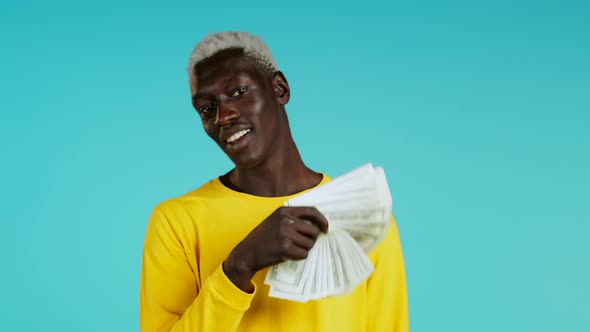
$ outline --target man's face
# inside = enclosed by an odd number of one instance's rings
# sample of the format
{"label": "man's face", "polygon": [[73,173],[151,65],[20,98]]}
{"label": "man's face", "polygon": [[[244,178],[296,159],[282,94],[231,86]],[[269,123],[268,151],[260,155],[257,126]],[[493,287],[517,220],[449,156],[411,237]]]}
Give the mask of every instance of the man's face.
{"label": "man's face", "polygon": [[285,133],[286,121],[281,121],[282,117],[281,106],[287,102],[280,98],[281,86],[275,86],[275,79],[268,74],[261,73],[253,61],[243,55],[242,50],[225,50],[197,64],[196,69],[196,79],[191,79],[191,90],[193,105],[200,115],[206,133],[215,141],[234,163],[238,167],[249,168],[258,166],[267,159],[275,149],[281,133]]}

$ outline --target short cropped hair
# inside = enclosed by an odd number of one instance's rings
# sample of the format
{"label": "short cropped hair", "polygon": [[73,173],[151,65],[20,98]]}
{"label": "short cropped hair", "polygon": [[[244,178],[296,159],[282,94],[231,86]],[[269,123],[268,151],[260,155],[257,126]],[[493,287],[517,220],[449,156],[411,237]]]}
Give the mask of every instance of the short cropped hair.
{"label": "short cropped hair", "polygon": [[221,51],[228,49],[243,49],[245,55],[253,60],[264,69],[272,73],[278,71],[278,66],[267,45],[263,42],[259,36],[253,35],[246,32],[223,32],[219,33],[211,33],[196,45],[189,59],[187,71],[190,78],[194,73],[194,68],[196,64],[208,58]]}

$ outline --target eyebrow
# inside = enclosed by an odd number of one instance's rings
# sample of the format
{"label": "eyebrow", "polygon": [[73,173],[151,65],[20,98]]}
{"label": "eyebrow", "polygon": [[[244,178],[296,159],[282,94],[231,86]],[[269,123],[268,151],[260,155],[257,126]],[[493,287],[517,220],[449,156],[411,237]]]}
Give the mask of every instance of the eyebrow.
{"label": "eyebrow", "polygon": [[[244,70],[233,71],[232,75],[224,80],[224,83],[227,84],[233,80],[238,79],[240,75],[247,72],[243,71]],[[198,91],[202,90],[197,88],[197,92],[196,94],[192,96],[192,101],[194,102],[201,98],[202,98],[207,94],[203,94]]]}
{"label": "eyebrow", "polygon": [[192,101],[194,102],[198,100],[198,99],[203,97],[203,95],[198,92],[196,94],[192,96]]}

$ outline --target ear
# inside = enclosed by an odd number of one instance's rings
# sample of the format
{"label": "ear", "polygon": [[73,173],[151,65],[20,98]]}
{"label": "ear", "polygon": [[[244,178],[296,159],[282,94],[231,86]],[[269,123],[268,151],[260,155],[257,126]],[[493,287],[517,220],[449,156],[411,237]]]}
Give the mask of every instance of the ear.
{"label": "ear", "polygon": [[287,81],[285,77],[281,71],[278,71],[274,73],[272,81],[272,86],[278,101],[282,105],[287,104],[290,98],[290,89]]}

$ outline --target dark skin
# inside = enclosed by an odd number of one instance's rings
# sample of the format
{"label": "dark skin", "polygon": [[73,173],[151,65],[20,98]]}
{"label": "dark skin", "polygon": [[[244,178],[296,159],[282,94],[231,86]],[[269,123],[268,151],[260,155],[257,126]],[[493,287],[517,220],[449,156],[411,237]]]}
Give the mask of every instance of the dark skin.
{"label": "dark skin", "polygon": [[[265,197],[287,196],[315,186],[321,181],[322,176],[305,166],[293,139],[285,110],[290,97],[290,88],[282,72],[269,73],[238,49],[231,49],[220,52],[196,65],[190,84],[193,105],[199,114],[205,131],[220,147],[235,164],[235,168],[220,178],[223,184],[237,191]],[[233,249],[223,264],[224,272],[235,285],[245,292],[253,292],[251,280],[257,271],[287,260],[305,259],[320,233],[328,231],[328,220],[314,207],[281,207],[266,218]]]}

